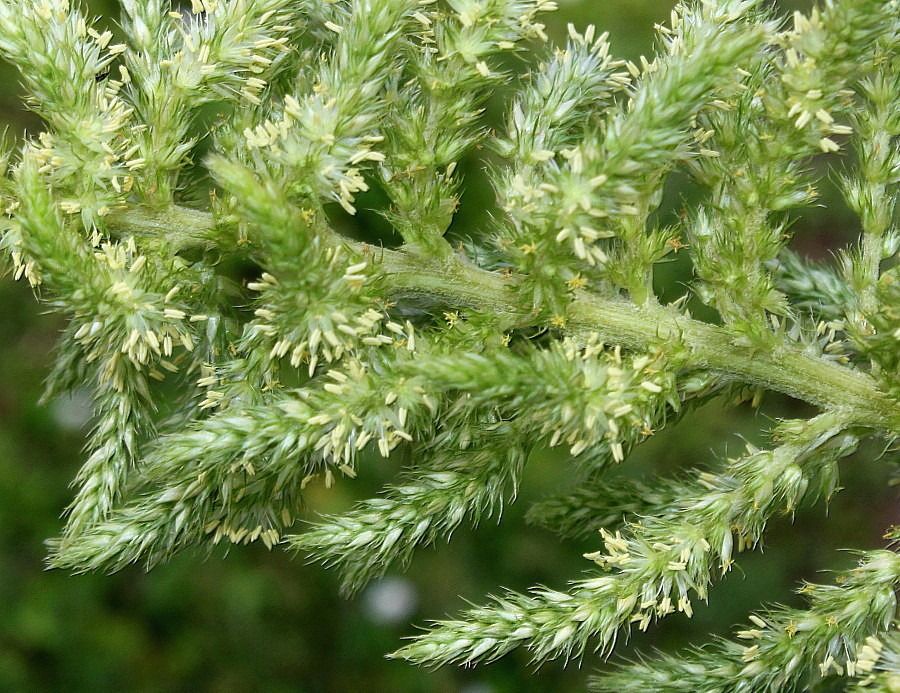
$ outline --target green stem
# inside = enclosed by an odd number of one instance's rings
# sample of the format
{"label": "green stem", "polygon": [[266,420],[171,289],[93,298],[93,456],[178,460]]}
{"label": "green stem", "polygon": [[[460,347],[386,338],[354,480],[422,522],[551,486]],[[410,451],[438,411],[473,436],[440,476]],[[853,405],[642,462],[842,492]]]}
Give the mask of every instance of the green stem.
{"label": "green stem", "polygon": [[[714,371],[724,379],[778,391],[827,410],[845,412],[851,424],[889,430],[897,429],[900,413],[896,403],[879,390],[873,378],[862,372],[804,353],[785,343],[769,350],[735,344],[735,336],[726,329],[692,319],[664,307],[651,304],[640,306],[623,299],[610,299],[579,290],[569,307],[565,330],[571,333],[595,332],[605,341],[638,350],[674,344],[690,352],[692,366]],[[515,291],[516,275],[507,277],[466,263],[455,255],[438,258],[424,256],[409,249],[381,249],[335,236],[335,242],[342,242],[362,255],[375,255],[374,264],[379,267],[390,296],[421,296],[496,315],[511,328],[533,324],[534,316],[521,310]],[[108,218],[111,228],[144,236],[166,232],[172,247],[183,249],[200,239],[208,245],[214,222],[211,214],[176,207],[159,214],[147,208],[118,212]]]}

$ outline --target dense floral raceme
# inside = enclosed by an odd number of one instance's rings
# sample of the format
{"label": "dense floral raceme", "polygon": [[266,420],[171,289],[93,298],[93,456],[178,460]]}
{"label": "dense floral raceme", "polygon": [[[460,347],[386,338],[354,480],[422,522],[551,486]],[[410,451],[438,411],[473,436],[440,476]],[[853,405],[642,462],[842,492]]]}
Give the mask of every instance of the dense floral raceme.
{"label": "dense floral raceme", "polygon": [[[184,548],[263,541],[335,568],[348,594],[412,558],[414,550],[499,512],[512,499],[535,449],[574,468],[575,486],[532,507],[528,519],[565,537],[595,537],[584,575],[570,584],[503,593],[429,628],[392,655],[426,665],[488,661],[522,647],[538,662],[613,650],[617,640],[676,611],[689,615],[745,551],[760,547],[769,521],[838,492],[840,461],[874,438],[890,465],[900,429],[900,283],[895,202],[900,175],[900,7],[895,0],[824,0],[812,11],[785,19],[762,0],[706,0],[679,4],[659,31],[656,54],[635,64],[612,56],[606,33],[571,26],[565,44],[550,47],[544,22],[553,0],[192,0],[190,10],[164,0],[122,0],[121,26],[107,31],[67,0],[0,0],[0,54],[19,68],[30,107],[44,120],[44,131],[2,148],[2,266],[65,319],[46,398],[84,387],[92,392],[95,421],[62,534],[50,542],[50,566],[81,571],[160,563]],[[805,585],[806,608],[769,607],[731,639],[618,667],[590,681],[597,691],[775,692],[809,690],[835,676],[858,691],[900,691],[897,597],[900,569],[894,528],[883,546],[867,547],[833,585]],[[667,479],[615,476],[635,448],[700,404],[745,399],[766,391],[789,395],[816,410],[809,418],[777,421],[767,444]],[[798,209],[815,204],[826,170],[858,219],[859,234],[828,263],[811,262],[787,247]],[[309,484],[349,484],[366,461],[397,454],[410,462],[381,494],[297,529]],[[488,172],[495,200],[476,229],[457,222],[466,169],[473,161]],[[659,213],[670,176],[688,177],[698,192],[682,215]],[[658,266],[677,255],[690,260],[691,282],[664,287]],[[371,203],[394,235],[356,218]],[[513,79],[514,54],[525,58],[529,72]]]}

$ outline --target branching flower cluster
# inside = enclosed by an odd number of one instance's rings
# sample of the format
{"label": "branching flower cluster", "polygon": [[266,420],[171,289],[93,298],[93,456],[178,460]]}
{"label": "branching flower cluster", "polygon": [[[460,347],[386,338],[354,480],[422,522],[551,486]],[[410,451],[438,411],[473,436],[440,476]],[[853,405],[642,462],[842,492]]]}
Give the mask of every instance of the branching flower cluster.
{"label": "branching flower cluster", "polygon": [[[840,461],[873,437],[891,452],[900,431],[900,282],[895,204],[900,170],[900,7],[895,0],[831,0],[784,23],[760,0],[709,0],[680,4],[659,32],[658,52],[638,65],[613,57],[606,34],[570,27],[567,45],[548,49],[543,16],[556,8],[549,0],[196,0],[188,12],[164,0],[123,0],[122,27],[102,31],[68,0],[0,0],[0,54],[19,67],[28,100],[47,130],[3,149],[1,241],[4,267],[67,320],[45,396],[90,388],[96,420],[62,534],[51,542],[50,565],[75,571],[117,570],[137,561],[153,566],[185,548],[254,542],[283,545],[337,570],[349,594],[467,522],[476,523],[512,500],[533,450],[540,449],[577,468],[577,486],[532,508],[528,519],[568,537],[597,537],[586,576],[566,586],[505,593],[428,629],[393,655],[424,665],[489,661],[522,646],[538,661],[612,650],[617,640],[676,611],[688,614],[744,551],[760,547],[769,520],[837,492]],[[793,692],[840,675],[857,691],[900,691],[897,597],[900,559],[891,545],[859,552],[859,564],[829,585],[806,585],[807,609],[769,608],[729,640],[620,667],[591,681],[597,691]],[[750,397],[769,389],[816,407],[811,419],[780,421],[768,445],[670,479],[634,480],[615,475],[633,449],[698,405]],[[810,263],[788,248],[793,211],[816,202],[820,165],[830,165],[862,231],[831,265]],[[308,484],[350,483],[365,460],[398,452],[413,461],[382,494],[296,530]],[[461,202],[463,160],[486,167],[497,199],[482,228],[452,228],[467,243],[457,247],[447,239]],[[662,304],[657,265],[688,249],[694,278],[678,301]],[[658,211],[671,173],[689,175],[702,195],[693,208],[670,220]],[[373,205],[399,241],[387,246],[352,218]],[[539,55],[510,96],[510,55]],[[493,95],[507,111],[497,128],[484,113]],[[698,321],[688,309],[700,301],[717,317]]]}

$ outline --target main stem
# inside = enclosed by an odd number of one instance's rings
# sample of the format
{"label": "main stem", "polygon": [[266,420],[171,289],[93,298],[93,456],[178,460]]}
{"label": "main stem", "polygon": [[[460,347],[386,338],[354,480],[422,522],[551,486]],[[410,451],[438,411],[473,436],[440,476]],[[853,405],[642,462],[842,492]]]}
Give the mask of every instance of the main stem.
{"label": "main stem", "polygon": [[[900,416],[897,405],[880,391],[870,375],[802,352],[786,343],[770,349],[735,344],[735,336],[722,327],[703,323],[657,305],[639,306],[628,300],[606,298],[587,291],[577,291],[570,305],[564,330],[571,333],[596,332],[604,341],[639,350],[676,344],[690,352],[692,365],[718,373],[723,379],[771,389],[830,411],[845,412],[851,424],[893,430]],[[415,248],[384,249],[334,236],[335,240],[370,258],[372,265],[379,268],[390,296],[418,296],[494,314],[510,327],[533,325],[534,315],[522,312],[515,293],[516,277],[497,274],[466,263],[455,255],[437,258],[415,252]],[[141,236],[164,236],[172,247],[209,246],[214,222],[211,214],[180,207],[157,211],[144,206],[112,213],[108,218],[111,229]]]}

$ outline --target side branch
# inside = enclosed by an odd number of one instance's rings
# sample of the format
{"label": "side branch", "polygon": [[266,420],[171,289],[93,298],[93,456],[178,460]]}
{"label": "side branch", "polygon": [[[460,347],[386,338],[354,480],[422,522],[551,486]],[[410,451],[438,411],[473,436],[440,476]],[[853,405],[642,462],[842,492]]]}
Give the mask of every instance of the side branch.
{"label": "side branch", "polygon": [[[846,412],[853,424],[883,429],[893,427],[900,417],[897,404],[879,390],[873,378],[862,372],[783,346],[770,351],[735,343],[735,336],[721,327],[704,323],[659,306],[639,306],[627,300],[605,298],[587,291],[577,291],[568,311],[565,332],[574,333],[594,332],[609,343],[642,350],[659,343],[680,343],[691,354],[694,366],[715,371],[727,379],[777,391],[825,409]],[[522,312],[515,294],[516,276],[508,277],[476,267],[453,256],[433,258],[416,253],[414,245],[395,250],[376,248],[334,235],[333,243],[342,243],[361,254],[377,253],[376,265],[380,268],[390,296],[420,296],[445,301],[452,305],[492,313],[509,328],[533,325],[534,315]],[[213,215],[185,208],[175,207],[157,212],[146,207],[113,212],[106,218],[114,231],[153,237],[162,234],[176,250],[212,243]]]}

